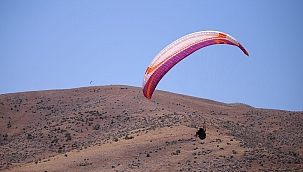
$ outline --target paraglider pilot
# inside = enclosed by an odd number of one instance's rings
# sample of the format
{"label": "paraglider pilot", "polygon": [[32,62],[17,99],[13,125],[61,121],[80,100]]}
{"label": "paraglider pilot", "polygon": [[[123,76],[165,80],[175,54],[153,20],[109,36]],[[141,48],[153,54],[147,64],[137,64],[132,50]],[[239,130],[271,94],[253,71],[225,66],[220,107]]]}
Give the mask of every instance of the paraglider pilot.
{"label": "paraglider pilot", "polygon": [[200,138],[202,140],[206,138],[206,128],[204,127],[200,127],[198,131],[196,132],[195,136]]}

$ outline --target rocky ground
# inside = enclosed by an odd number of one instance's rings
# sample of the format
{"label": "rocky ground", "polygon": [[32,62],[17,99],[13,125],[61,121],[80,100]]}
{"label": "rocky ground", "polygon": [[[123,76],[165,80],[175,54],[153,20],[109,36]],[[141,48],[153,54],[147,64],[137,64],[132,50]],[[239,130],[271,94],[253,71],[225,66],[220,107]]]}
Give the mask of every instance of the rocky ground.
{"label": "rocky ground", "polygon": [[[156,90],[151,101],[143,96],[140,88],[127,86],[113,85],[108,86],[79,88],[71,89],[6,94],[0,95],[0,170],[7,171],[144,171],[303,171],[303,123],[303,112],[295,112],[255,108],[240,103],[228,104]],[[194,137],[197,127],[205,125],[207,129],[207,137],[204,141]]]}

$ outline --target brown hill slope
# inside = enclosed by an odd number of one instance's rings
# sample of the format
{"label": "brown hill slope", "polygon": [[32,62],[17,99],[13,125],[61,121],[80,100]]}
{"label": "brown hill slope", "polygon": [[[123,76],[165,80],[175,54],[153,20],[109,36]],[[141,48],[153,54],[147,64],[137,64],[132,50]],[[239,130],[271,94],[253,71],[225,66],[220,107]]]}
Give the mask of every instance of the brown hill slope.
{"label": "brown hill slope", "polygon": [[[303,113],[255,108],[242,104],[226,104],[218,102],[160,91],[155,92],[152,100],[148,100],[143,96],[140,88],[127,86],[112,85],[108,86],[77,88],[73,89],[17,93],[0,95],[0,170],[10,171],[140,171],[246,171],[303,170],[303,138],[302,129]],[[202,140],[195,138],[196,126],[207,125],[207,138]]]}

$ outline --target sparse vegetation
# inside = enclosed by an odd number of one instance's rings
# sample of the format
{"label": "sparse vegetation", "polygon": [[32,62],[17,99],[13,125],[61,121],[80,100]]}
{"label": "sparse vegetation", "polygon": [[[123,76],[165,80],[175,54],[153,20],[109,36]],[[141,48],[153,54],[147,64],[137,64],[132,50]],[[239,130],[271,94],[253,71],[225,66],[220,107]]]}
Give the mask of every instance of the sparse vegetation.
{"label": "sparse vegetation", "polygon": [[7,128],[11,128],[12,126],[10,120],[7,125]]}
{"label": "sparse vegetation", "polygon": [[124,139],[126,140],[133,139],[135,137],[126,135]]}
{"label": "sparse vegetation", "polygon": [[30,133],[27,135],[27,139],[30,139],[28,140],[33,139],[33,137]]}
{"label": "sparse vegetation", "polygon": [[171,155],[177,155],[182,152],[180,150],[176,150],[176,151],[171,153]]}
{"label": "sparse vegetation", "polygon": [[100,124],[96,124],[93,128],[95,130],[99,130],[100,128]]}
{"label": "sparse vegetation", "polygon": [[[208,100],[171,94],[164,92],[158,92],[159,97],[153,100],[146,100],[137,88],[120,86],[110,86],[108,87],[93,87],[74,89],[23,93],[0,95],[1,108],[0,115],[2,124],[0,130],[0,170],[7,169],[23,163],[30,162],[37,165],[47,165],[51,157],[61,154],[66,160],[70,160],[77,152],[90,147],[106,149],[101,145],[106,144],[113,146],[127,143],[126,149],[124,145],[107,154],[102,154],[102,163],[95,163],[94,159],[89,158],[72,163],[79,168],[99,167],[103,169],[127,171],[134,169],[141,171],[146,171],[145,167],[152,165],[147,163],[154,163],[155,167],[161,156],[163,164],[167,163],[166,167],[172,171],[250,171],[257,168],[266,171],[278,171],[282,169],[288,171],[300,171],[303,160],[303,153],[301,140],[303,140],[302,112],[291,112],[261,109],[256,109],[249,106],[219,103]],[[205,140],[201,141],[193,136],[197,127],[206,124],[208,135]],[[112,154],[119,152],[120,159],[110,159]],[[177,130],[184,126],[188,133],[178,133],[185,131]],[[71,156],[67,156],[72,149],[76,153]],[[117,141],[117,144],[109,144]],[[175,134],[170,132],[176,130]],[[167,99],[170,95],[173,98]]]}
{"label": "sparse vegetation", "polygon": [[71,134],[70,133],[66,133],[65,135],[66,139],[66,142],[69,141],[73,140],[72,139]]}

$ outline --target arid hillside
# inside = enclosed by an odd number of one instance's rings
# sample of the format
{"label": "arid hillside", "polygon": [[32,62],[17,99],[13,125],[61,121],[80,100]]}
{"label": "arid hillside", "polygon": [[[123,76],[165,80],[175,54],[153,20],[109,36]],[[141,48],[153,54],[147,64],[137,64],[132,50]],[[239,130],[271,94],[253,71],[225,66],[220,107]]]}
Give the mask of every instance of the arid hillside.
{"label": "arid hillside", "polygon": [[[46,172],[55,171],[303,171],[303,112],[295,112],[256,108],[240,103],[227,104],[204,99],[155,90],[152,100],[146,99],[142,94],[141,88],[121,85],[111,85],[58,90],[42,91],[6,94],[0,95],[0,171],[42,171]],[[207,139],[201,140],[194,136],[198,126],[206,126]]]}

